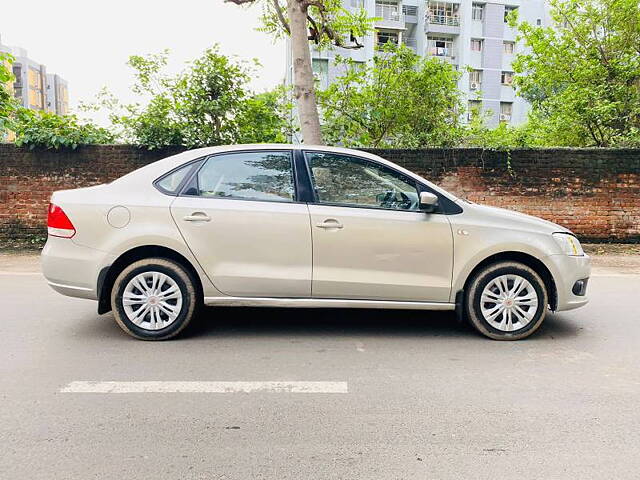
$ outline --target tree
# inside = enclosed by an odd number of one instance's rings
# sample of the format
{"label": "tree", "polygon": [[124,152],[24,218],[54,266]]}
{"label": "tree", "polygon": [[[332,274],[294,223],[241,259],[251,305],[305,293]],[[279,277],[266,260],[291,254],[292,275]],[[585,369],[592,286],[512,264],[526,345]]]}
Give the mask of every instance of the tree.
{"label": "tree", "polygon": [[555,24],[553,28],[537,27],[524,22],[517,24],[517,18],[511,18],[511,24],[516,25],[530,52],[519,55],[513,64],[516,75],[515,84],[518,92],[532,104],[531,120],[540,128],[539,133],[546,144],[565,146],[594,146],[603,147],[640,144],[640,10],[637,0],[551,0],[551,14]]}
{"label": "tree", "polygon": [[364,9],[352,12],[343,8],[341,0],[225,0],[239,5],[263,3],[263,30],[273,34],[277,37],[285,35],[290,36],[291,53],[293,68],[293,95],[296,101],[302,136],[306,144],[322,144],[322,139],[316,97],[309,44],[310,41],[320,48],[331,46],[346,48],[361,48],[362,44],[358,41],[372,28],[372,19],[368,18]]}
{"label": "tree", "polygon": [[398,47],[388,44],[374,57],[373,62],[362,65],[348,59],[338,58],[337,63],[343,66],[345,73],[338,77],[325,91],[319,92],[319,100],[323,117],[325,136],[330,143],[336,143],[354,147],[413,148],[428,146],[446,146],[455,144],[459,130],[459,115],[460,103],[457,82],[459,75],[450,64],[431,58],[420,57],[405,46]]}
{"label": "tree", "polygon": [[131,90],[142,98],[138,103],[122,104],[106,89],[98,95],[98,105],[83,107],[89,109],[105,108],[111,112],[110,118],[120,137],[125,141],[152,149],[175,145],[194,147],[238,143],[284,141],[289,123],[284,88],[278,88],[271,92],[254,94],[248,90],[248,83],[258,64],[234,60],[221,54],[215,45],[194,61],[182,72],[176,75],[168,75],[163,71],[168,61],[168,51],[145,56],[131,56],[128,63],[135,71],[135,82]]}
{"label": "tree", "polygon": [[27,146],[32,149],[37,148],[52,148],[56,149],[65,148],[76,148],[82,144],[105,144],[114,142],[114,136],[107,130],[88,122],[80,122],[76,116],[72,115],[61,116],[48,112],[31,110],[20,108],[17,112],[15,122],[11,125],[16,135],[15,143],[19,146]]}
{"label": "tree", "polygon": [[6,53],[0,51],[0,141],[11,125],[11,121],[15,113],[18,106],[11,92],[8,87],[15,79],[11,70],[11,65],[13,61],[13,57]]}
{"label": "tree", "polygon": [[247,99],[241,112],[237,117],[238,129],[238,143],[285,143],[288,137],[294,134],[295,128],[289,114],[292,106],[287,97],[286,87],[278,86],[273,90],[255,94]]}

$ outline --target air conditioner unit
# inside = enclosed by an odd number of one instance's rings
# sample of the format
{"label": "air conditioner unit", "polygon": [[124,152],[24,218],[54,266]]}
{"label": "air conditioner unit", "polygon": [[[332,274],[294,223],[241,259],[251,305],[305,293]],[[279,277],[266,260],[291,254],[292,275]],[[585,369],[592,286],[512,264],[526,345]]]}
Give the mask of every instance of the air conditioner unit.
{"label": "air conditioner unit", "polygon": [[505,114],[500,114],[500,121],[510,121],[511,117],[511,115]]}
{"label": "air conditioner unit", "polygon": [[476,82],[470,82],[470,89],[472,90],[476,90],[480,87],[480,83]]}

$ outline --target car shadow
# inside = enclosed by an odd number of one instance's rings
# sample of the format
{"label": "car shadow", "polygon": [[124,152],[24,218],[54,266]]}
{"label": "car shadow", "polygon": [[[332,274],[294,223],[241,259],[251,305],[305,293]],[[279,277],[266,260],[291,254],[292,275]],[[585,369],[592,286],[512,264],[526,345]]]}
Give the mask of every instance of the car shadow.
{"label": "car shadow", "polygon": [[[208,307],[203,309],[192,325],[184,333],[181,338],[216,337],[263,336],[272,337],[285,335],[308,336],[340,336],[344,335],[434,337],[463,337],[483,339],[467,322],[459,323],[454,312],[402,310],[362,309],[339,309],[222,307]],[[530,340],[558,339],[577,335],[581,328],[557,314],[549,313],[543,324]]]}

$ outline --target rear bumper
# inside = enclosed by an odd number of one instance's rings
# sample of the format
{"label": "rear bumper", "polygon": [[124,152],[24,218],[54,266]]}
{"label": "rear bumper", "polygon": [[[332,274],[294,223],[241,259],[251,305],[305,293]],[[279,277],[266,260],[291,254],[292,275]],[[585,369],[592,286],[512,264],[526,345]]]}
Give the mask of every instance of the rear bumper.
{"label": "rear bumper", "polygon": [[563,311],[578,308],[588,303],[588,298],[586,294],[577,296],[573,289],[577,281],[589,279],[591,272],[591,262],[590,257],[586,255],[578,257],[559,254],[547,257],[547,264],[554,278],[557,294],[557,311]]}
{"label": "rear bumper", "polygon": [[97,277],[99,272],[104,264],[109,264],[110,256],[101,251],[76,244],[70,239],[49,236],[41,255],[41,262],[43,274],[51,288],[64,295],[73,297],[97,300]]}

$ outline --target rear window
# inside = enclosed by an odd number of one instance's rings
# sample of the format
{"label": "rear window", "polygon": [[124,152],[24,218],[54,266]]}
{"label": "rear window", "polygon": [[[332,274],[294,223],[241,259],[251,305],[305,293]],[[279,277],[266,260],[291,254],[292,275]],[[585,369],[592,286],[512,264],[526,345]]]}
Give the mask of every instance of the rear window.
{"label": "rear window", "polygon": [[156,181],[155,184],[158,189],[164,193],[171,195],[177,195],[183,183],[190,172],[200,164],[200,162],[196,162],[194,163],[190,163],[173,171]]}

